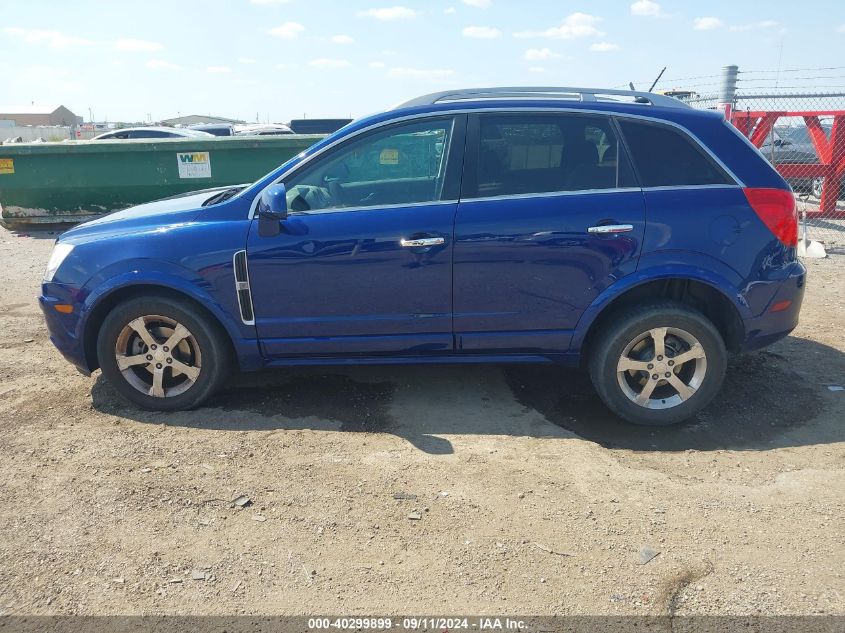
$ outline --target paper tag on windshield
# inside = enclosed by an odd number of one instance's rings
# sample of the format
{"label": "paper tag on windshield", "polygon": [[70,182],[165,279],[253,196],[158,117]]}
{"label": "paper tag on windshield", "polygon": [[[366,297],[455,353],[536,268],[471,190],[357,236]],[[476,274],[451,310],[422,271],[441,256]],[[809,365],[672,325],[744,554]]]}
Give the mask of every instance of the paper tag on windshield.
{"label": "paper tag on windshield", "polygon": [[396,149],[383,149],[380,153],[380,159],[379,161],[381,165],[399,165],[399,151]]}

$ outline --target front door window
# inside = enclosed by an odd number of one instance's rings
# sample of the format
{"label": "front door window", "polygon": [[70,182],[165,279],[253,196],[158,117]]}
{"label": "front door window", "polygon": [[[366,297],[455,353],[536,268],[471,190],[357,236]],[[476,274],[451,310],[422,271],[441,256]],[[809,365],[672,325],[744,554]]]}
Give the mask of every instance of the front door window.
{"label": "front door window", "polygon": [[286,181],[288,208],[293,212],[316,212],[425,203],[441,200],[446,172],[446,167],[453,126],[453,118],[441,118],[396,125],[364,136],[330,152],[328,156],[318,160]]}

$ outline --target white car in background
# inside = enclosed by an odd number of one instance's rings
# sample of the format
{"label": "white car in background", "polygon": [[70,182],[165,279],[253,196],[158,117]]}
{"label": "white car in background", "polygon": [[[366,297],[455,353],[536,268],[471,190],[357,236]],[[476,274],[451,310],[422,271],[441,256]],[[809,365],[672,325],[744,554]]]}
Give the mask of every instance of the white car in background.
{"label": "white car in background", "polygon": [[117,140],[169,138],[214,138],[214,135],[202,131],[183,128],[159,127],[150,126],[148,127],[133,127],[118,129],[101,134],[91,139],[95,141],[100,140]]}
{"label": "white car in background", "polygon": [[292,129],[287,125],[283,124],[266,123],[268,124],[259,124],[235,125],[235,136],[241,136],[276,135],[285,135],[294,133]]}

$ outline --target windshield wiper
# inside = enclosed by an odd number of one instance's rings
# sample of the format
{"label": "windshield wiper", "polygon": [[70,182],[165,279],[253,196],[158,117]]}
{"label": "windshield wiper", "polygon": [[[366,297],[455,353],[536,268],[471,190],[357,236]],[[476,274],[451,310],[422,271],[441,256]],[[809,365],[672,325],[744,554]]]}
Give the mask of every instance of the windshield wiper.
{"label": "windshield wiper", "polygon": [[225,190],[211,197],[204,202],[202,206],[204,207],[223,202],[233,197],[247,187],[243,186],[237,186]]}

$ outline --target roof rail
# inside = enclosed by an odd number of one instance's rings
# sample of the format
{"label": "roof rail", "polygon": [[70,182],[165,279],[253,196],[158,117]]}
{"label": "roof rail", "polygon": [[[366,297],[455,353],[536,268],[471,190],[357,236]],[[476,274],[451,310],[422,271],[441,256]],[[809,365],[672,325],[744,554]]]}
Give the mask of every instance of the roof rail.
{"label": "roof rail", "polygon": [[437,92],[421,96],[398,105],[395,109],[436,104],[442,102],[448,102],[487,99],[534,99],[575,100],[583,102],[613,102],[615,96],[633,97],[635,103],[674,108],[688,108],[688,105],[677,99],[663,95],[646,92],[627,90],[578,88],[573,87],[494,87],[496,88],[463,89]]}

